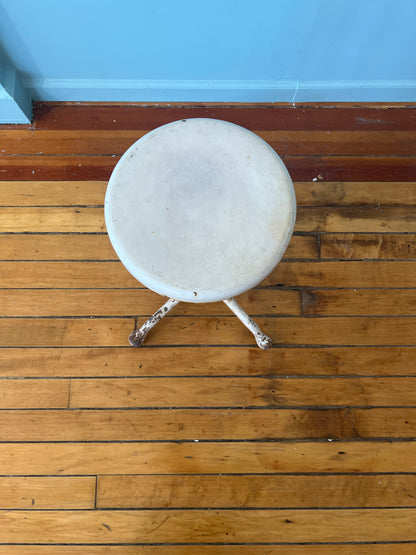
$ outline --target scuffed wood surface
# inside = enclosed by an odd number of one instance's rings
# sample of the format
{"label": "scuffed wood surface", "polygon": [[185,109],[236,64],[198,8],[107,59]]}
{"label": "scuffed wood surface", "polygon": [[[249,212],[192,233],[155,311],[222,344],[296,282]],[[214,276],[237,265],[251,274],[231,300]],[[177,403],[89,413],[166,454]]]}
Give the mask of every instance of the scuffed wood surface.
{"label": "scuffed wood surface", "polygon": [[[0,127],[0,415],[0,555],[305,555],[414,555],[416,542],[416,218],[416,105],[240,105],[160,106],[36,104],[33,125]],[[130,349],[127,335],[162,304],[159,296],[145,289],[121,266],[106,234],[103,211],[106,182],[123,151],[146,132],[162,124],[188,117],[215,117],[243,125],[264,138],[282,156],[295,183],[298,208],[296,229],[283,260],[260,285],[238,300],[274,340],[274,348],[266,353],[255,347],[252,336],[222,303],[200,305],[182,303],[150,333],[144,348]]]}

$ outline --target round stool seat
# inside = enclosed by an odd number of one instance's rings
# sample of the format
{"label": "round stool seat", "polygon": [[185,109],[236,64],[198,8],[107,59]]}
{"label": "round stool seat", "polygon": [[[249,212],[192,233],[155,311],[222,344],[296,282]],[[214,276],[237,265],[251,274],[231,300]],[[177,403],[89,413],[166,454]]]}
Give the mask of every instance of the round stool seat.
{"label": "round stool seat", "polygon": [[257,285],[273,270],[285,251],[293,231],[296,209],[296,202],[292,181],[282,161],[270,146],[255,134],[239,126],[219,120],[198,118],[178,121],[160,127],[148,133],[131,146],[116,165],[109,182],[105,202],[105,219],[110,240],[122,263],[133,276],[148,288],[162,295],[189,302],[210,302],[231,298]]}

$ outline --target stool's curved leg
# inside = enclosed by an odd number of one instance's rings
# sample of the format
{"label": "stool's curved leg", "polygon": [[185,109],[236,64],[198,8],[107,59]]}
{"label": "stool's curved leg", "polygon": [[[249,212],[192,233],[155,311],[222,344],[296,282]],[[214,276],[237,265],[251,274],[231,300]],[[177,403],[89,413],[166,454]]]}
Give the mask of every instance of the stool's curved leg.
{"label": "stool's curved leg", "polygon": [[269,350],[272,346],[272,339],[263,333],[253,319],[248,316],[247,314],[233,298],[229,299],[224,299],[224,302],[230,309],[240,320],[253,334],[259,347],[264,350]]}
{"label": "stool's curved leg", "polygon": [[181,301],[174,299],[169,299],[166,303],[147,320],[140,328],[135,330],[129,336],[129,344],[135,347],[141,347],[149,331],[163,318]]}

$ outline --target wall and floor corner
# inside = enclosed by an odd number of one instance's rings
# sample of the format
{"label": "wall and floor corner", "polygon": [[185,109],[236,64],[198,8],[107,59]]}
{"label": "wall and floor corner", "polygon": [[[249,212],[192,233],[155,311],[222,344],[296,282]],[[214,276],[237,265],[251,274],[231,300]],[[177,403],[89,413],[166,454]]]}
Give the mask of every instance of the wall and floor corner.
{"label": "wall and floor corner", "polygon": [[[407,102],[416,100],[416,66],[414,62],[416,3],[412,0],[300,0],[295,3],[290,0],[213,0],[208,3],[191,0],[119,0],[67,0],[59,2],[51,0],[0,0],[0,45],[3,49],[0,96],[1,121],[19,122],[30,117],[29,100],[59,101],[200,102]],[[10,87],[10,77],[14,79],[16,87]]]}

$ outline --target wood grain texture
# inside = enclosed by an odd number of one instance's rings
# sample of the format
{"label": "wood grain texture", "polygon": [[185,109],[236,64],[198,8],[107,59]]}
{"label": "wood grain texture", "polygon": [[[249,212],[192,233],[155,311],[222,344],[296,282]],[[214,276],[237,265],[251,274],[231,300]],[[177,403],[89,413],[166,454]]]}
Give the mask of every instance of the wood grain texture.
{"label": "wood grain texture", "polygon": [[[195,555],[195,545],[188,546],[180,545],[148,546],[138,545],[134,546],[86,545],[78,546],[68,545],[62,546],[56,545],[50,546],[44,545],[40,546],[32,545],[21,546],[17,545],[0,546],[0,555],[7,555],[146,555]],[[203,555],[321,555],[332,555],[334,551],[334,546],[322,544],[316,545],[309,544],[305,545],[287,544],[281,545],[258,544],[254,545],[198,545],[198,554]],[[415,546],[414,542],[400,543],[383,542],[370,544],[337,544],[336,548],[338,555],[389,555],[393,552],[398,555],[413,555]]]}
{"label": "wood grain texture", "polygon": [[[27,546],[12,545],[0,546],[0,555],[7,555],[146,555],[195,555],[195,545],[188,546],[180,545],[148,546],[138,545],[134,546],[86,545],[79,546],[67,545],[63,546],[57,545],[49,546],[25,545]],[[258,544],[254,545],[198,545],[198,554],[203,555],[321,555],[332,555],[334,551],[334,546],[322,544],[316,545],[309,544],[305,545],[287,544],[281,545]],[[338,555],[389,555],[393,552],[398,555],[413,555],[415,546],[414,542],[400,543],[383,542],[370,544],[337,544],[336,548]]]}
{"label": "wood grain texture", "polygon": [[2,171],[2,178],[6,180],[29,181],[33,180],[48,181],[108,181],[112,171],[120,157],[104,156],[79,156],[29,155],[16,156],[12,155],[4,155],[1,157]]}
{"label": "wood grain texture", "polygon": [[297,105],[243,105],[227,106],[203,104],[175,106],[160,105],[139,106],[117,105],[100,106],[96,105],[69,105],[41,103],[35,106],[34,129],[61,129],[66,130],[77,129],[113,130],[122,129],[151,129],[169,122],[190,117],[206,117],[222,119],[244,126],[250,125],[254,129],[274,130],[278,129],[297,130],[356,130],[395,131],[416,130],[416,109],[414,104],[402,105],[367,106],[363,105],[348,106],[342,104],[332,108],[333,104]]}
{"label": "wood grain texture", "polygon": [[26,234],[14,233],[1,236],[1,242],[2,248],[0,254],[2,260],[15,261],[23,260],[26,261],[50,261],[54,260],[59,261],[65,260],[100,261],[112,261],[119,260],[106,234],[80,234],[76,233],[62,234],[54,234],[50,233],[42,234],[37,233],[31,234]]}
{"label": "wood grain texture", "polygon": [[237,543],[278,542],[292,543],[341,541],[346,538],[356,541],[415,541],[414,523],[416,518],[416,509],[395,508],[391,509],[288,510],[223,510],[201,511],[171,510],[167,515],[158,510],[128,511],[37,511],[1,512],[0,533],[5,542],[14,543],[21,540],[23,535],[27,542],[38,543],[46,536],[49,543],[64,543],[73,541],[74,535],[79,543],[151,543],[158,541],[164,543],[192,543],[196,542],[215,543],[233,542]]}
{"label": "wood grain texture", "polygon": [[326,232],[403,232],[416,233],[416,217],[414,207],[405,208],[403,207],[377,207],[299,207],[295,229],[301,232],[309,231]]}
{"label": "wood grain texture", "polygon": [[[416,261],[394,261],[377,260],[373,261],[282,261],[269,276],[259,285],[263,287],[277,286],[298,287],[382,288],[394,286],[396,288],[414,288],[416,284]],[[139,288],[144,287],[117,261],[105,262],[27,261],[0,262],[0,289],[29,288],[104,288],[108,289]]]}
{"label": "wood grain texture", "polygon": [[[1,243],[0,260],[16,261],[21,260],[27,261],[31,260],[90,261],[117,261],[118,258],[106,234],[83,234],[76,232],[70,232],[66,234],[56,233],[48,233],[42,234],[38,232],[29,235],[18,233],[1,235]],[[317,234],[312,235],[293,235],[285,253],[283,259],[302,259],[317,260],[319,256],[319,249]]]}
{"label": "wood grain texture", "polygon": [[0,509],[31,509],[38,510],[45,509],[49,510],[86,509],[93,509],[95,506],[95,494],[96,482],[95,477],[0,477]]}
{"label": "wood grain texture", "polygon": [[407,315],[412,316],[416,315],[416,291],[412,289],[349,289],[345,290],[335,289],[310,289],[302,291],[302,310],[304,315],[379,315]]}
{"label": "wood grain texture", "polygon": [[[351,345],[364,346],[401,345],[416,346],[416,320],[410,317],[318,317],[313,319],[290,317],[263,317],[256,318],[263,331],[272,337],[274,343],[284,345]],[[71,347],[106,347],[127,345],[128,336],[134,328],[134,318],[44,318],[40,319],[28,318],[0,318],[0,347],[52,347],[58,342],[60,346]],[[187,317],[167,316],[149,335],[146,340],[147,346],[158,345],[230,345],[253,346],[255,342],[251,333],[233,316]]]}
{"label": "wood grain texture", "polygon": [[38,232],[42,233],[55,232],[71,232],[75,231],[79,233],[102,233],[106,231],[104,219],[104,212],[102,208],[96,208],[74,207],[66,208],[44,207],[13,207],[9,208],[0,208],[0,232],[20,233],[31,232]]}
{"label": "wood grain texture", "polygon": [[[311,181],[315,180],[330,181],[377,181],[394,182],[399,181],[414,182],[414,158],[407,156],[379,156],[375,157],[363,156],[303,156],[283,155],[282,159],[288,169],[293,181]],[[33,156],[25,155],[17,157],[13,155],[3,155],[1,159],[2,163],[2,177],[7,180],[29,181],[33,179],[40,180],[107,181],[120,157],[116,156],[78,156],[64,155],[59,157],[52,155]]]}
{"label": "wood grain texture", "polygon": [[416,187],[414,182],[373,182],[323,182],[319,180],[323,178],[317,178],[315,182],[295,182],[294,184],[298,206],[318,206],[335,208],[341,206],[364,206],[368,205],[373,206],[413,206],[416,201]]}
{"label": "wood grain texture", "polygon": [[[271,145],[278,153],[297,155],[314,155],[318,152],[327,155],[385,155],[393,152],[398,155],[414,155],[416,150],[416,131],[328,131],[256,130],[256,134]],[[6,148],[2,148],[2,154],[13,154],[26,155],[30,154],[47,155],[121,155],[136,141],[146,133],[147,129],[123,130],[45,130],[21,129],[18,135],[14,129],[0,130],[0,140]]]}
{"label": "wood grain texture", "polygon": [[138,508],[233,508],[329,508],[358,507],[362,508],[381,507],[413,507],[416,494],[416,475],[393,476],[388,474],[366,475],[338,475],[290,476],[292,475],[271,476],[266,482],[263,476],[246,475],[242,476],[140,476],[134,475],[98,477],[97,492],[97,507],[104,509],[115,508],[119,509]]}
{"label": "wood grain texture", "polygon": [[317,378],[275,379],[267,378],[193,378],[185,378],[91,379],[87,380],[77,379],[72,380],[71,385],[70,407],[75,408],[180,407],[205,406],[234,407],[238,406],[255,407],[271,406],[275,407],[306,406],[403,406],[416,404],[416,378]]}
{"label": "wood grain texture", "polygon": [[[414,207],[365,207],[299,207],[295,227],[295,232],[397,232],[416,233],[416,219]],[[104,219],[104,212],[102,208],[90,207],[0,207],[0,233],[48,233],[52,232],[67,233],[75,232],[80,233],[102,233],[106,231]]]}
{"label": "wood grain texture", "polygon": [[53,443],[2,443],[1,469],[2,475],[82,475],[131,474],[232,474],[321,473],[416,473],[416,445],[414,441],[334,441],[323,441],[226,442],[153,442],[103,443],[99,442]]}
{"label": "wood grain texture", "polygon": [[122,265],[119,261],[105,262],[77,262],[53,261],[43,262],[31,261],[27,262],[13,261],[11,262],[0,262],[0,288],[61,288],[106,288],[110,289],[127,288],[141,288],[142,286]]}
{"label": "wood grain texture", "polygon": [[[414,382],[416,378],[416,231],[415,208],[416,104],[217,105],[213,104],[151,106],[37,103],[33,125],[0,127],[0,554],[24,555],[200,555],[333,555],[414,554],[416,543],[416,400]],[[167,122],[190,117],[213,117],[237,123],[257,133],[281,155],[295,183],[298,211],[295,233],[281,263],[259,286],[241,297],[241,304],[274,340],[273,350],[258,350],[251,335],[222,304],[182,304],[151,332],[142,350],[128,347],[127,335],[162,303],[161,298],[145,288],[121,266],[105,231],[103,208],[108,177],[124,150],[144,133]]]}
{"label": "wood grain texture", "polygon": [[234,376],[238,375],[303,376],[313,375],[322,376],[353,375],[376,376],[393,375],[397,376],[416,375],[416,367],[414,363],[416,355],[416,347],[392,347],[380,345],[376,347],[310,347],[300,346],[296,348],[277,346],[265,353],[254,347],[232,347],[228,346],[202,347],[156,347],[133,350],[128,347],[112,348],[69,348],[60,346],[48,348],[0,349],[0,363],[4,377],[72,377],[151,376]]}
{"label": "wood grain texture", "polygon": [[[0,312],[5,316],[30,316],[34,314],[41,316],[143,316],[152,314],[160,307],[161,301],[160,296],[146,289],[109,290],[105,289],[78,289],[70,291],[63,289],[44,290],[8,289],[0,292]],[[300,292],[295,290],[281,290],[277,292],[272,289],[254,289],[235,298],[252,315],[301,315],[301,303]],[[231,315],[228,307],[222,302],[202,304],[188,303],[182,302],[175,310],[175,315]]]}
{"label": "wood grain texture", "polygon": [[283,155],[282,159],[287,167],[293,181],[362,181],[376,181],[395,182],[400,181],[413,182],[415,177],[414,167],[415,163],[414,157],[390,156],[319,156],[303,156]]}
{"label": "wood grain texture", "polygon": [[69,388],[70,382],[66,379],[57,380],[51,379],[44,380],[32,379],[2,379],[0,382],[0,409],[11,408],[66,408],[69,404]]}
{"label": "wood grain texture", "polygon": [[132,408],[128,410],[112,409],[100,409],[76,410],[55,410],[50,408],[42,410],[3,410],[0,422],[0,441],[69,441],[73,442],[96,441],[158,441],[231,440],[251,440],[308,439],[322,440],[385,439],[412,439],[416,434],[416,409],[407,407],[393,408],[315,408],[301,409],[295,408],[251,409],[247,408],[203,409],[158,409],[157,414],[153,411]]}
{"label": "wood grain texture", "polygon": [[25,181],[9,181],[5,180],[0,182],[0,206],[86,206],[103,205],[107,183],[106,181],[39,181],[35,180]]}
{"label": "wood grain texture", "polygon": [[[298,206],[323,206],[352,205],[356,206],[371,205],[412,206],[416,201],[416,182],[376,182],[323,182],[318,179],[316,181],[296,182],[294,184]],[[36,180],[24,181],[12,180],[14,181],[1,180],[0,185],[0,206],[103,206],[104,202],[107,181],[40,181]]]}
{"label": "wood grain texture", "polygon": [[321,259],[343,259],[347,260],[356,259],[372,259],[411,260],[416,259],[416,234],[378,234],[374,233],[362,234],[347,233],[337,234],[326,233],[321,235],[320,240]]}
{"label": "wood grain texture", "polygon": [[325,261],[305,263],[293,262],[282,262],[276,268],[262,283],[263,286],[285,285],[289,286],[351,288],[378,288],[382,287],[391,288],[394,284],[394,288],[414,288],[416,283],[416,263],[409,261],[378,261]]}

